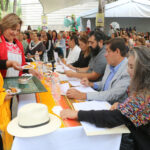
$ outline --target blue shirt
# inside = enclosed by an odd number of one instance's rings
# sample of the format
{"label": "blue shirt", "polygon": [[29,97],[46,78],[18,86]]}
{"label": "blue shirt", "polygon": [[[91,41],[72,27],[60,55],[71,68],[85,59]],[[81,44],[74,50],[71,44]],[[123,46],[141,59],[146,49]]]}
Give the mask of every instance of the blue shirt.
{"label": "blue shirt", "polygon": [[110,84],[111,81],[116,73],[119,69],[122,64],[124,63],[125,59],[121,61],[121,63],[114,67],[112,66],[110,66],[110,73],[105,83],[103,91],[108,90],[108,88]]}
{"label": "blue shirt", "polygon": [[[110,83],[116,73],[119,69],[120,67],[124,62],[126,58],[125,59],[121,61],[121,63],[114,67],[112,66],[110,66],[110,73],[105,83],[103,91],[108,90],[109,84],[110,86]],[[93,87],[95,90],[98,89],[99,86],[98,86],[95,82]]]}

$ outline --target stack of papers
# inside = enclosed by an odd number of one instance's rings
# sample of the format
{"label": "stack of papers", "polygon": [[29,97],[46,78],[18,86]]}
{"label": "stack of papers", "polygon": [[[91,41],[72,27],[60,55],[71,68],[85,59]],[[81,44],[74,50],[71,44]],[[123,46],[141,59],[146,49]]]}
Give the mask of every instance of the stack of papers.
{"label": "stack of papers", "polygon": [[[87,122],[81,121],[81,123],[84,129],[87,136],[99,135],[108,134],[115,134],[126,133],[130,133],[130,132],[126,126],[124,125],[113,128],[101,128],[97,127],[93,124]],[[90,102],[74,103],[73,104],[73,105],[76,111],[77,110],[106,110],[110,109],[111,105],[107,102],[92,101]]]}

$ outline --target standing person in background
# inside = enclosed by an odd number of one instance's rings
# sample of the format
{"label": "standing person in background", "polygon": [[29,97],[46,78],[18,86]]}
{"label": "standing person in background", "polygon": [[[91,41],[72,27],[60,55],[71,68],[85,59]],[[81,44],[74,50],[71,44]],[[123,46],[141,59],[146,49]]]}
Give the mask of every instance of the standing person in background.
{"label": "standing person in background", "polygon": [[56,30],[53,30],[52,33],[52,43],[54,47],[57,40],[57,34]]}
{"label": "standing person in background", "polygon": [[28,44],[32,43],[31,44],[33,43],[34,35],[33,36],[34,32],[33,31],[29,31],[30,39],[30,43]]}
{"label": "standing person in background", "polygon": [[68,57],[69,51],[69,38],[70,40],[69,32],[67,30],[64,34],[65,39],[66,43],[66,59]]}
{"label": "standing person in background", "polygon": [[29,24],[27,30],[30,31],[32,30],[30,25]]}
{"label": "standing person in background", "polygon": [[46,34],[43,38],[43,44],[45,45],[46,49],[44,52],[43,57],[44,62],[49,62],[47,61],[52,60],[53,56],[52,45],[52,40],[49,34],[47,32]]}
{"label": "standing person in background", "polygon": [[57,40],[55,44],[55,48],[54,46],[56,52],[58,52],[59,57],[64,58],[66,54],[66,49],[65,40],[63,38],[61,33],[60,33],[58,34],[57,35]]}
{"label": "standing person in background", "polygon": [[28,46],[28,44],[26,40],[24,40],[23,35],[23,33],[21,31],[18,37],[18,39],[22,44],[24,49],[24,53],[26,53],[26,50]]}
{"label": "standing person in background", "polygon": [[24,38],[29,45],[30,42],[31,41],[29,32],[25,31],[24,34]]}
{"label": "standing person in background", "polygon": [[49,34],[51,38],[52,36],[52,31],[50,30],[48,30],[48,34]]}

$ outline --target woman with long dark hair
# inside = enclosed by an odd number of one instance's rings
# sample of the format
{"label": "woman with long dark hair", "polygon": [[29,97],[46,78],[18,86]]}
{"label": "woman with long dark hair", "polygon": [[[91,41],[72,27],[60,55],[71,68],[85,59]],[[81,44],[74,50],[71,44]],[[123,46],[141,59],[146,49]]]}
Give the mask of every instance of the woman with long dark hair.
{"label": "woman with long dark hair", "polygon": [[79,46],[81,49],[81,50],[78,60],[73,63],[68,65],[68,67],[73,68],[71,69],[77,70],[77,68],[81,68],[88,67],[89,62],[91,57],[90,53],[90,49],[88,45],[88,37],[86,36],[81,36],[79,39]]}

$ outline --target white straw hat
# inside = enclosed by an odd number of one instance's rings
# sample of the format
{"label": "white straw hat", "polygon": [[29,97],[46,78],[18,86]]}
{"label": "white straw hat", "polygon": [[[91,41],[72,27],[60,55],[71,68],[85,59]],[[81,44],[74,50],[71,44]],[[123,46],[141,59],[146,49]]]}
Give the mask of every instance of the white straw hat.
{"label": "white straw hat", "polygon": [[46,105],[42,104],[35,103],[31,103],[24,106],[19,110],[18,114],[19,115],[15,118],[8,124],[7,129],[8,133],[9,133],[14,136],[21,137],[29,137],[38,136],[42,135],[47,134],[54,131],[58,128],[59,128],[61,124],[61,120],[57,117],[53,115],[48,113],[48,109]]}

